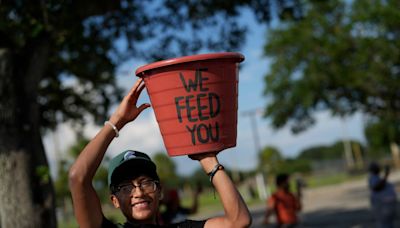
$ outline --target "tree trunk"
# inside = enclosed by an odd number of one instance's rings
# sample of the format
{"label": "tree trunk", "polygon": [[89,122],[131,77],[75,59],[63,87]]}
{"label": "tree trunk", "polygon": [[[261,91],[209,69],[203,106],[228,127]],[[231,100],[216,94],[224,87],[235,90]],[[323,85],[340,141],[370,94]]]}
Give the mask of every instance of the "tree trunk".
{"label": "tree trunk", "polygon": [[26,52],[22,60],[7,49],[0,49],[0,173],[0,227],[16,227],[20,228],[31,227],[56,227],[55,206],[55,197],[40,132],[39,106],[37,102],[37,86],[46,66],[48,55],[48,46],[42,41],[42,45],[38,45]]}
{"label": "tree trunk", "polygon": [[344,155],[348,170],[349,169],[353,169],[354,167],[354,160],[352,152],[351,143],[348,139],[344,139],[343,141],[344,147]]}
{"label": "tree trunk", "polygon": [[400,169],[400,152],[399,145],[395,142],[394,141],[390,143],[390,146],[392,154],[394,164],[397,169]]}
{"label": "tree trunk", "polygon": [[358,169],[360,169],[360,170],[364,168],[364,161],[362,153],[360,148],[360,144],[356,143],[352,143],[353,151],[354,151],[355,163]]}
{"label": "tree trunk", "polygon": [[29,158],[24,151],[8,151],[8,153],[0,152],[0,173],[1,175],[0,180],[2,184],[0,188],[1,205],[0,209],[1,217],[1,227],[41,227],[40,216],[38,213],[40,210],[39,206],[32,203],[33,202],[30,183],[31,182],[29,166]]}

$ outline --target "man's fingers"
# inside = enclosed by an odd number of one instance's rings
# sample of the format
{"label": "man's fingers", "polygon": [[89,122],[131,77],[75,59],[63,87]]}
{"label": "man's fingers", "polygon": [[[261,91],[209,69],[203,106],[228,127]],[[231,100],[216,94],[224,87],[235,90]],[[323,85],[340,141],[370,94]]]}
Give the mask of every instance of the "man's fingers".
{"label": "man's fingers", "polygon": [[147,108],[149,108],[151,105],[147,103],[146,103],[144,104],[143,104],[138,107],[139,113],[140,113]]}
{"label": "man's fingers", "polygon": [[142,91],[145,87],[145,85],[143,82],[141,85],[140,83],[138,90],[137,88],[137,93],[139,97],[139,93],[140,95]]}
{"label": "man's fingers", "polygon": [[140,94],[145,87],[145,85],[142,78],[139,78],[136,82],[134,86],[131,89],[127,95],[128,100],[129,99],[134,99],[129,101],[130,102],[136,103]]}
{"label": "man's fingers", "polygon": [[143,79],[141,78],[139,78],[135,83],[133,87],[131,89],[128,94],[130,96],[134,96],[137,90],[138,92],[138,88],[142,87],[143,85],[144,87]]}

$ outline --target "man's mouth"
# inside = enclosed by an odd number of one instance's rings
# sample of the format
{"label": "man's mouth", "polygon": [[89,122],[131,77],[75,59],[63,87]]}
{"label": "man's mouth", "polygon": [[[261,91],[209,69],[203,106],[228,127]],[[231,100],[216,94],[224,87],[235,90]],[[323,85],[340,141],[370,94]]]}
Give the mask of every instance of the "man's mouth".
{"label": "man's mouth", "polygon": [[133,202],[132,207],[137,208],[147,208],[149,206],[149,202],[147,201],[142,201],[140,202],[134,203]]}

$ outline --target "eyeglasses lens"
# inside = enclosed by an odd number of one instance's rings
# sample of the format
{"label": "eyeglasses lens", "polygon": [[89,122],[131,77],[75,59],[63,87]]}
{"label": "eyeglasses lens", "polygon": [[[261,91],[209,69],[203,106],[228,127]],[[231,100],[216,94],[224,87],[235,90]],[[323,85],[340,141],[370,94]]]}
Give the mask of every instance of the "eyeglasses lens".
{"label": "eyeglasses lens", "polygon": [[152,193],[156,191],[158,182],[156,181],[148,180],[150,181],[144,181],[140,183],[138,184],[140,185],[135,185],[131,183],[119,186],[118,188],[119,190],[117,191],[125,195],[131,194],[133,189],[136,189],[137,187],[142,191],[145,193]]}

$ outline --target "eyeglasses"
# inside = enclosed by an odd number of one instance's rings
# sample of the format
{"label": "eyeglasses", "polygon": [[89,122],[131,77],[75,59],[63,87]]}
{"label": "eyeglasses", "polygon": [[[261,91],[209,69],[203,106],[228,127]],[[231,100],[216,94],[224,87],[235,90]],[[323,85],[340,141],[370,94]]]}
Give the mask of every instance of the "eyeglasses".
{"label": "eyeglasses", "polygon": [[116,192],[120,194],[127,195],[131,194],[133,190],[136,190],[137,186],[142,192],[147,193],[152,193],[156,191],[158,186],[159,182],[154,180],[144,180],[146,181],[142,181],[139,185],[134,185],[133,183],[125,184],[117,186]]}

